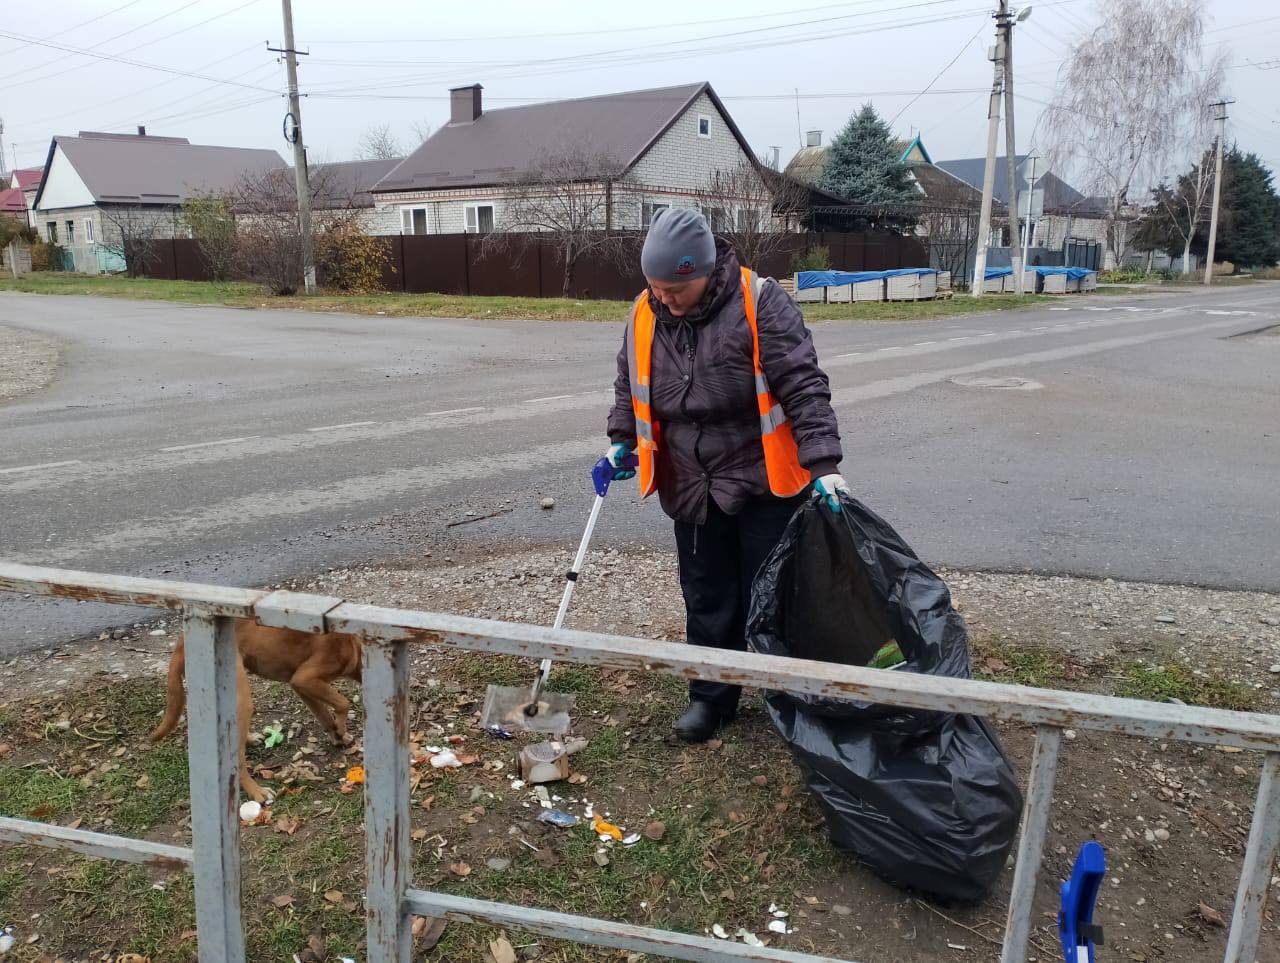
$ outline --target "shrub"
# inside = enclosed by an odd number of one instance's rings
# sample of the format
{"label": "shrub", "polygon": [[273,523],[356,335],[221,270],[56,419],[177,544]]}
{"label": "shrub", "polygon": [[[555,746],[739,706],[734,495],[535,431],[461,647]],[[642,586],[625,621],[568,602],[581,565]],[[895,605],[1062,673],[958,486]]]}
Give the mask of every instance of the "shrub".
{"label": "shrub", "polygon": [[798,254],[793,257],[791,266],[793,274],[800,271],[823,271],[831,269],[831,261],[829,248],[824,245],[815,245],[806,249],[802,254]]}
{"label": "shrub", "polygon": [[387,245],[379,238],[366,233],[358,221],[353,218],[330,226],[316,238],[315,253],[317,264],[323,273],[326,286],[345,293],[368,294],[384,290],[383,273],[388,261]]}
{"label": "shrub", "polygon": [[182,202],[182,217],[198,244],[208,267],[211,279],[215,281],[226,281],[229,275],[237,244],[236,226],[230,197],[212,192],[204,193],[197,192]]}
{"label": "shrub", "polygon": [[33,271],[63,271],[64,259],[63,248],[55,242],[47,242],[38,238],[33,246],[31,262]]}

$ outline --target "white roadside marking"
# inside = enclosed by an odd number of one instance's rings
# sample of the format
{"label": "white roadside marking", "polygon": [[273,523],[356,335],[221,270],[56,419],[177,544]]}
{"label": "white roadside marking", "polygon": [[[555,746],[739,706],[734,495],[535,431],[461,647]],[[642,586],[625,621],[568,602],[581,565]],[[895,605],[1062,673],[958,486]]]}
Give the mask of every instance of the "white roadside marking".
{"label": "white roadside marking", "polygon": [[938,342],[930,340],[932,341],[928,341],[918,342],[913,346],[923,346],[935,344]]}
{"label": "white roadside marking", "polygon": [[1047,325],[1041,326],[1034,327],[1030,330],[1037,331],[1041,331],[1046,330],[1050,327]]}
{"label": "white roadside marking", "polygon": [[314,427],[306,430],[310,432],[317,432],[344,429],[347,428],[371,426],[378,423],[374,421],[361,421],[327,426]]}
{"label": "white roadside marking", "polygon": [[900,346],[889,346],[883,347],[876,349],[881,352],[887,351],[898,350]]}
{"label": "white roadside marking", "polygon": [[859,356],[863,353],[855,351],[856,352],[851,352],[840,354],[833,356],[836,358],[842,358]]}
{"label": "white roadside marking", "polygon": [[67,460],[57,462],[36,464],[4,469],[0,469],[0,475],[13,474],[56,468],[80,464],[80,460]]}
{"label": "white roadside marking", "polygon": [[240,443],[259,437],[257,436],[244,436],[234,438],[198,443],[161,448],[160,450],[164,452],[175,452]]}
{"label": "white roadside marking", "polygon": [[997,336],[1000,332],[989,332],[983,333],[978,335],[978,337],[992,337]]}
{"label": "white roadside marking", "polygon": [[1069,311],[1073,309],[1069,307],[1054,307],[1049,309],[1051,311]]}
{"label": "white roadside marking", "polygon": [[562,400],[574,397],[572,394],[563,394],[561,395],[542,397],[532,399],[528,399],[523,403],[535,403]]}
{"label": "white roadside marking", "polygon": [[466,408],[451,409],[426,413],[420,417],[431,417],[447,415],[471,413],[486,410],[482,407],[468,407]]}
{"label": "white roadside marking", "polygon": [[972,336],[961,336],[957,337],[952,337],[947,340],[954,342],[959,341],[969,340]]}

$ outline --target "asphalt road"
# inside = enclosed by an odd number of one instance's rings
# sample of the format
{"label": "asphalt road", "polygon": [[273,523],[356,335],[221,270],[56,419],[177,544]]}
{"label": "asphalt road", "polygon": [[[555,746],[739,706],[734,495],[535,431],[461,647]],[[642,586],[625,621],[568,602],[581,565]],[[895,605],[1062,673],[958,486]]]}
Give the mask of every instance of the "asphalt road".
{"label": "asphalt road", "polygon": [[[586,471],[605,446],[603,427],[620,331],[614,324],[452,321],[231,309],[103,299],[0,294],[0,323],[54,335],[65,343],[63,367],[51,387],[0,408],[0,559],[83,569],[251,585],[361,560],[446,554],[457,540],[502,547],[521,541],[575,544],[591,497]],[[834,389],[846,450],[843,472],[855,489],[931,562],[969,568],[1062,573],[1280,591],[1280,336],[1239,337],[1280,322],[1280,283],[1146,296],[1068,298],[1046,308],[929,322],[816,325],[814,335]],[[138,616],[119,609],[0,595],[0,653],[32,649]],[[638,505],[632,490],[611,498],[598,538],[669,545],[671,528],[653,501]],[[980,387],[966,382],[1012,377],[1032,382],[1021,388]],[[446,523],[503,509],[506,514],[453,529]],[[538,508],[546,494],[558,499],[555,512]]]}

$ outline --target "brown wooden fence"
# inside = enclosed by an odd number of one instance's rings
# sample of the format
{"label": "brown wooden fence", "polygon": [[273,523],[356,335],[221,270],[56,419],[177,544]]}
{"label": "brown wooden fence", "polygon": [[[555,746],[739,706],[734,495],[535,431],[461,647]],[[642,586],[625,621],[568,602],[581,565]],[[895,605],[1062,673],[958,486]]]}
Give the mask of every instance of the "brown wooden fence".
{"label": "brown wooden fence", "polygon": [[[473,234],[384,236],[387,258],[382,280],[387,290],[414,293],[551,297],[562,294],[563,263],[553,245],[534,235],[529,235],[508,252],[484,254],[481,236]],[[824,245],[830,252],[832,269],[855,271],[929,266],[928,239],[884,233],[828,233],[790,234],[782,249],[753,267],[766,276],[789,276],[793,257],[812,245]],[[626,269],[601,256],[585,256],[576,266],[571,294],[576,298],[629,299],[645,286],[638,268],[641,236],[626,239],[635,249]],[[158,279],[209,280],[207,267],[195,240],[176,238],[157,241],[149,253],[145,274]],[[324,285],[323,271],[318,280]]]}

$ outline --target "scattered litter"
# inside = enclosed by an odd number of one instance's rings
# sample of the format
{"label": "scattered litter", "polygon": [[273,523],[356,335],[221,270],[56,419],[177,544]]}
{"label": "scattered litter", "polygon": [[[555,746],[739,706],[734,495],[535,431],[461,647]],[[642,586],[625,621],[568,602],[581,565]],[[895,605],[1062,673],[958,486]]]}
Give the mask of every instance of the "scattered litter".
{"label": "scattered litter", "polygon": [[518,791],[524,788],[526,784],[524,780],[520,779],[514,779],[511,783],[511,789],[517,791]]}
{"label": "scattered litter", "polygon": [[790,916],[788,912],[780,909],[774,904],[771,903],[769,910],[770,914],[776,918],[780,919],[784,919]]}
{"label": "scattered litter", "polygon": [[262,807],[260,803],[252,800],[249,800],[241,804],[239,811],[240,818],[243,822],[252,823],[261,817]]}
{"label": "scattered litter", "polygon": [[956,950],[967,951],[968,947],[965,945],[960,944],[956,944],[948,942],[947,944],[948,948],[954,949]]}
{"label": "scattered litter", "polygon": [[646,825],[643,831],[644,836],[652,841],[660,841],[663,837],[666,831],[665,823],[658,821],[653,821]]}
{"label": "scattered litter", "polygon": [[16,943],[15,937],[8,933],[4,933],[0,935],[0,954],[8,953],[12,949]]}
{"label": "scattered litter", "polygon": [[629,847],[639,843],[642,837],[640,833],[632,833],[623,837],[622,841],[623,845]]}
{"label": "scattered litter", "polygon": [[550,510],[555,508],[556,503],[554,498],[547,497],[541,500],[541,507],[545,510]]}
{"label": "scattered litter", "polygon": [[619,827],[603,820],[597,816],[593,820],[592,826],[593,830],[602,840],[607,838],[617,841],[621,841],[623,837],[623,832]]}
{"label": "scattered litter", "polygon": [[430,762],[431,766],[436,769],[447,768],[457,768],[462,766],[463,764],[452,750],[442,749],[432,754]]}
{"label": "scattered litter", "polygon": [[149,632],[149,635],[153,637],[158,637],[166,635],[166,631],[163,629],[157,629]]}
{"label": "scattered litter", "polygon": [[594,854],[594,860],[596,865],[603,868],[609,864],[609,858],[607,852],[602,848],[598,848]]}
{"label": "scattered litter", "polygon": [[512,860],[507,858],[497,857],[487,859],[486,864],[488,868],[496,872],[500,872],[504,871],[510,867]]}
{"label": "scattered litter", "polygon": [[355,766],[348,769],[344,780],[353,785],[365,783],[365,772],[363,766]]}
{"label": "scattered litter", "polygon": [[544,808],[549,808],[551,804],[550,795],[547,789],[543,786],[535,786],[534,791],[537,798]]}
{"label": "scattered litter", "polygon": [[517,759],[517,767],[522,778],[530,783],[546,783],[566,779],[569,775],[569,760],[565,745],[557,740],[525,746],[519,753]]}
{"label": "scattered litter", "polygon": [[577,825],[580,821],[577,816],[555,808],[545,808],[540,810],[536,819],[540,822],[544,822],[562,828],[571,828]]}
{"label": "scattered litter", "polygon": [[264,739],[263,744],[264,748],[272,748],[284,742],[285,736],[280,725],[275,725],[264,728]]}
{"label": "scattered litter", "polygon": [[786,921],[782,919],[774,919],[767,924],[767,929],[772,932],[785,935],[794,932],[787,925]]}
{"label": "scattered litter", "polygon": [[741,927],[734,935],[747,945],[754,947],[762,947],[765,945],[755,934],[748,931]]}
{"label": "scattered litter", "polygon": [[724,929],[721,924],[717,923],[712,926],[712,933],[717,939],[729,940],[729,935]]}
{"label": "scattered litter", "polygon": [[514,738],[513,733],[507,729],[499,725],[487,725],[484,730],[491,736],[503,740],[510,740]]}

